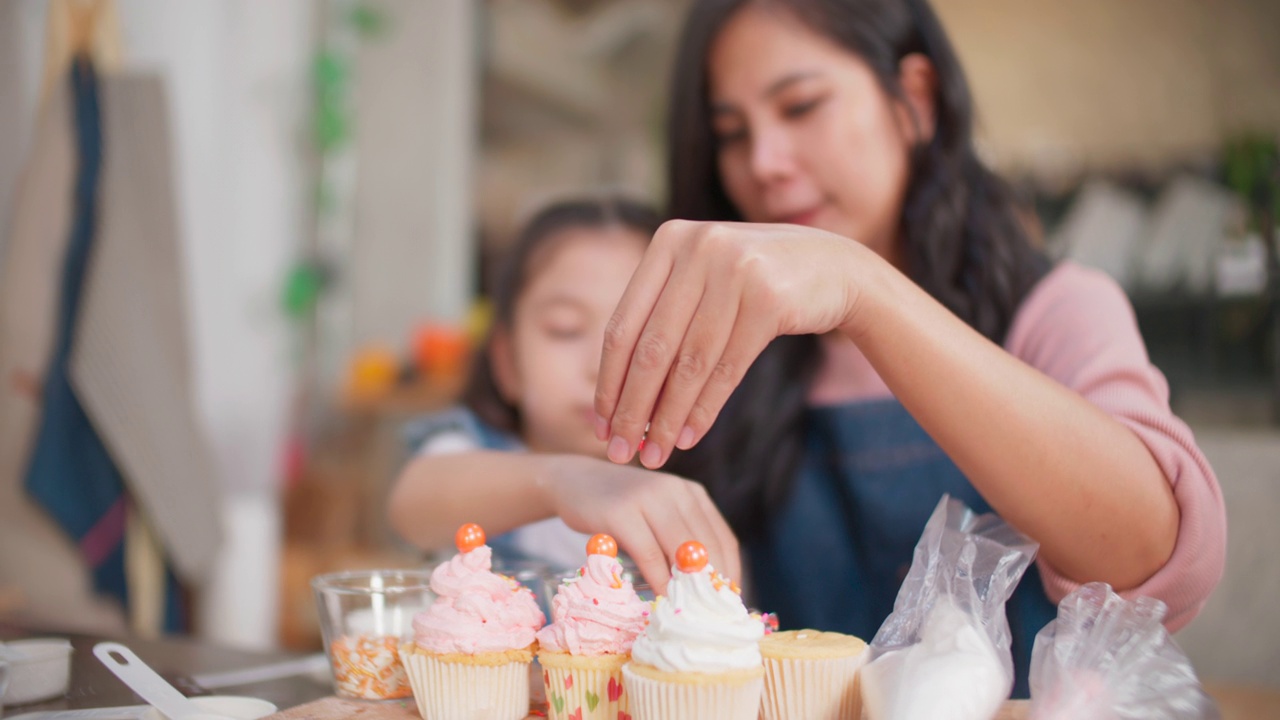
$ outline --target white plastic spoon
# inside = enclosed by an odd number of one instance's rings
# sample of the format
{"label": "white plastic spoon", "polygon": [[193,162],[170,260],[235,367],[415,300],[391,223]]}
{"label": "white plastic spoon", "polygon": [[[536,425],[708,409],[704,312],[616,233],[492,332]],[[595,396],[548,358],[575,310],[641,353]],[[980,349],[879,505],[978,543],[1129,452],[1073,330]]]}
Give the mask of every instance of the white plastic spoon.
{"label": "white plastic spoon", "polygon": [[136,693],[171,720],[233,720],[226,716],[204,712],[179,692],[139,658],[126,646],[113,642],[102,642],[95,645],[93,651],[95,656],[122,681]]}

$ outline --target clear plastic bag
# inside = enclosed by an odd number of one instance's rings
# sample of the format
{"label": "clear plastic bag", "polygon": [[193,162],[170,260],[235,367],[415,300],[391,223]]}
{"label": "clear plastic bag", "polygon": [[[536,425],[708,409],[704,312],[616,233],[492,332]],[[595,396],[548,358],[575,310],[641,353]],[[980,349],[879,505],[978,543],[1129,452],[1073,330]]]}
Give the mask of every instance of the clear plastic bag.
{"label": "clear plastic bag", "polygon": [[1059,605],[1058,617],[1037,635],[1033,650],[1030,678],[1032,701],[1031,717],[1035,720],[1217,720],[1220,716],[1215,704],[1203,691],[1189,661],[1162,625],[1167,608],[1161,601],[1145,597],[1125,601],[1105,583],[1089,583],[1068,595]]}
{"label": "clear plastic bag", "polygon": [[870,720],[991,720],[1012,689],[1013,675],[1009,628],[1004,606],[1035,555],[1039,546],[993,514],[976,515],[960,501],[944,496],[932,515],[914,551],[913,563],[896,600],[893,612],[878,631],[869,650],[870,662],[861,670],[864,702]]}

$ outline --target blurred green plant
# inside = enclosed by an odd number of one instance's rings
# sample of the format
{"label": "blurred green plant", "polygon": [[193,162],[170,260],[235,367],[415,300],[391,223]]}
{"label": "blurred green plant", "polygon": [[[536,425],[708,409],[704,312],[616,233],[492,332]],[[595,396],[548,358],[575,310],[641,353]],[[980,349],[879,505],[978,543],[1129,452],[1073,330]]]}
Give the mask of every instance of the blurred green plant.
{"label": "blurred green plant", "polygon": [[1266,234],[1271,228],[1263,227],[1264,219],[1269,217],[1273,225],[1280,212],[1280,141],[1275,137],[1257,133],[1245,133],[1229,139],[1225,146],[1224,169],[1227,183],[1245,202],[1249,209],[1250,229]]}

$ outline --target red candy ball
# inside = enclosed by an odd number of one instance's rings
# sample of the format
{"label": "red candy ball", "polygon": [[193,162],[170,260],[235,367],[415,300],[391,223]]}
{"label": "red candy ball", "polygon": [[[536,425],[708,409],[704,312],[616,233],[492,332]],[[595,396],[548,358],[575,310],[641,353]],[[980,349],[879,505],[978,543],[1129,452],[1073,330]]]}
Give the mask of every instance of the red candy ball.
{"label": "red candy ball", "polygon": [[616,541],[610,536],[606,534],[595,534],[587,543],[586,550],[588,555],[605,555],[616,558],[618,553],[618,549]]}
{"label": "red candy ball", "polygon": [[486,536],[484,531],[480,525],[473,523],[468,523],[461,526],[455,535],[455,544],[460,552],[465,553],[485,545],[486,541]]}
{"label": "red candy ball", "polygon": [[702,543],[695,541],[687,541],[678,548],[676,555],[676,561],[678,569],[686,573],[698,572],[707,566],[709,559],[708,552]]}

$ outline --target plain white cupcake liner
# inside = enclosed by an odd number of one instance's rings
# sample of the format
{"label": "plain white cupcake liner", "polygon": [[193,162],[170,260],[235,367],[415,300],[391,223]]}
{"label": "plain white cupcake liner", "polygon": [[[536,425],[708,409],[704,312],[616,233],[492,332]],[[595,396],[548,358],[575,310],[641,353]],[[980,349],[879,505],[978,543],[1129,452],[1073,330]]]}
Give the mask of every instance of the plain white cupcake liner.
{"label": "plain white cupcake liner", "polygon": [[758,720],[764,683],[763,677],[740,683],[685,683],[664,681],[646,677],[635,672],[628,663],[623,669],[626,692],[630,693],[632,720]]}
{"label": "plain white cupcake liner", "polygon": [[760,716],[761,720],[860,720],[862,709],[858,672],[864,663],[863,653],[845,658],[815,659],[765,658],[764,690]]}
{"label": "plain white cupcake liner", "polygon": [[488,666],[446,662],[426,654],[415,652],[401,652],[401,658],[407,670],[415,701],[422,720],[523,720],[529,713],[530,697],[529,662],[513,662],[497,666]]}

